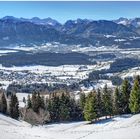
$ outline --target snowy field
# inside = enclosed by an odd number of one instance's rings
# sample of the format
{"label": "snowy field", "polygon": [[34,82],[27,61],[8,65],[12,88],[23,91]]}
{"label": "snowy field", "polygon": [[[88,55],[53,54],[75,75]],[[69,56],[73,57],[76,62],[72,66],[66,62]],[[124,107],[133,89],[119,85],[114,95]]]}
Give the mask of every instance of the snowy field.
{"label": "snowy field", "polygon": [[110,67],[110,63],[112,62],[102,62],[102,63],[94,65],[67,65],[55,66],[57,67],[53,66],[45,66],[41,65],[27,66],[18,67],[18,66],[9,67],[5,67],[0,64],[0,70],[16,71],[18,72],[19,71],[29,71],[33,73],[42,74],[47,73],[45,72],[52,73],[52,75],[58,75],[63,74],[74,75],[78,72],[88,72],[94,70],[109,69]]}
{"label": "snowy field", "polygon": [[125,115],[120,117],[116,117],[109,120],[107,120],[101,121],[95,124],[87,124],[87,122],[82,122],[64,123],[60,123],[52,124],[41,126],[33,126],[33,127],[29,124],[25,122],[21,121],[17,121],[10,118],[2,115],[0,113],[0,138],[14,138],[18,139],[23,138],[33,138],[44,139],[42,138],[49,139],[69,139],[67,138],[76,139],[94,139],[101,138],[99,139],[119,138],[129,138],[133,139],[136,138],[140,138],[140,114],[132,116],[130,115]]}
{"label": "snowy field", "polygon": [[23,99],[24,97],[27,102],[28,96],[29,95],[31,94],[27,93],[16,93],[16,95],[18,99],[19,103],[19,107],[25,107],[25,102],[24,104]]}

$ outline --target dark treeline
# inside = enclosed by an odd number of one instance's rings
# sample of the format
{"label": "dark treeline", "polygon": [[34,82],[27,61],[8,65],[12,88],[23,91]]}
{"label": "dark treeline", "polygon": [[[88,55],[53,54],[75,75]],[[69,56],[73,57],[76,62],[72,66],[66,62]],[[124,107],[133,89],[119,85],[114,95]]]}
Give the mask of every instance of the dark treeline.
{"label": "dark treeline", "polygon": [[133,86],[129,83],[129,81],[125,79],[120,87],[116,87],[114,91],[113,90],[108,88],[106,84],[102,91],[98,89],[97,91],[94,91],[88,94],[85,98],[84,103],[83,101],[84,107],[83,105],[84,116],[85,120],[90,121],[96,120],[103,116],[107,118],[108,116],[109,118],[112,117],[114,115],[118,115],[131,113],[136,114],[136,113],[140,113],[140,77],[138,76],[137,76],[134,81]]}
{"label": "dark treeline", "polygon": [[10,83],[7,89],[7,94],[11,94],[11,92],[15,93],[19,92],[23,93],[21,92],[26,93],[33,93],[37,91],[37,92],[41,93],[52,92],[58,90],[63,90],[61,89],[69,91],[75,90],[80,88],[78,83],[74,83],[70,85],[64,84],[52,83],[54,84],[42,83],[37,83],[29,84],[21,85],[16,83],[12,83],[11,85]]}
{"label": "dark treeline", "polygon": [[[4,56],[0,56],[0,64],[4,65],[2,66],[10,67],[14,65],[15,66],[35,65],[55,66],[66,65],[77,65],[84,64],[82,65],[92,64],[96,64],[96,61],[92,62],[88,59],[92,58],[87,55],[82,53],[71,52],[73,53],[55,53],[45,52],[35,53],[31,54],[23,51],[19,51],[21,52],[11,53],[9,54]],[[33,59],[36,58],[38,59]]]}
{"label": "dark treeline", "polygon": [[[47,115],[47,116],[43,123],[48,122],[72,121],[83,120],[91,121],[95,121],[102,117],[109,118],[115,115],[118,115],[132,113],[140,113],[140,77],[138,76],[137,76],[134,81],[133,86],[126,78],[123,82],[120,87],[116,87],[115,90],[111,88],[108,88],[106,84],[103,89],[100,89],[92,91],[88,94],[80,93],[80,98],[79,100],[75,100],[75,99],[70,93],[63,91],[58,91],[49,95],[46,99],[38,93],[34,93],[31,98],[29,95],[27,102],[26,110],[30,110],[29,109],[38,114],[40,109],[45,111]],[[27,115],[28,120],[29,116]],[[32,118],[33,120],[33,116],[32,114]]]}
{"label": "dark treeline", "polygon": [[37,94],[36,92],[31,95],[33,96],[28,95],[27,104],[27,106],[23,109],[22,114],[23,117],[25,121],[27,121],[33,124],[37,123],[42,124],[49,122],[53,122],[68,121],[76,121],[83,120],[82,110],[78,102],[75,101],[74,97],[71,97],[69,93],[64,91],[60,91],[60,89],[58,92],[54,92],[49,95],[48,97],[44,98],[44,96],[41,96],[39,92]]}
{"label": "dark treeline", "polygon": [[7,97],[6,95],[5,97],[4,91],[1,95],[0,102],[0,111],[5,114],[9,114],[12,118],[18,119],[19,117],[24,120],[32,124],[45,124],[49,122],[75,121],[87,120],[92,122],[97,121],[102,117],[107,118],[105,119],[110,118],[115,115],[118,115],[131,113],[133,114],[140,113],[140,76],[136,76],[132,85],[127,79],[123,80],[123,82],[121,86],[114,88],[116,89],[110,88],[108,88],[106,84],[103,89],[94,90],[87,94],[81,93],[80,94],[80,98],[76,100],[73,94],[70,93],[63,90],[59,90],[50,94],[43,95],[39,92],[35,92],[31,94],[33,95],[28,95],[28,99],[23,98],[24,103],[25,101],[26,106],[23,108],[18,109],[18,102],[17,98],[15,94],[12,94]]}
{"label": "dark treeline", "polygon": [[9,96],[8,97],[5,93],[5,91],[1,90],[0,93],[0,112],[11,117],[15,119],[18,119],[19,117],[19,104],[18,99],[16,95],[17,94],[12,94]]}

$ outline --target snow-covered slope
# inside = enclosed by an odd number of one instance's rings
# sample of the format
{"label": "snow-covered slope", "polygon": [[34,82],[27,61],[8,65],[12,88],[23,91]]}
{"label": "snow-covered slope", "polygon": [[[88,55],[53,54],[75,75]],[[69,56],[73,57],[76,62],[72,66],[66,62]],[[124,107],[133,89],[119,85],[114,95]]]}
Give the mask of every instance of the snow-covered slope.
{"label": "snow-covered slope", "polygon": [[107,138],[105,139],[112,138],[140,138],[140,114],[132,116],[130,115],[124,115],[120,117],[114,117],[113,119],[101,121],[95,124],[87,124],[87,122],[82,122],[64,123],[60,123],[52,124],[41,126],[33,126],[33,127],[29,124],[25,122],[21,121],[17,121],[10,118],[2,115],[0,113],[0,138],[41,138],[48,138],[63,139],[61,138],[89,139],[99,138],[102,139]]}

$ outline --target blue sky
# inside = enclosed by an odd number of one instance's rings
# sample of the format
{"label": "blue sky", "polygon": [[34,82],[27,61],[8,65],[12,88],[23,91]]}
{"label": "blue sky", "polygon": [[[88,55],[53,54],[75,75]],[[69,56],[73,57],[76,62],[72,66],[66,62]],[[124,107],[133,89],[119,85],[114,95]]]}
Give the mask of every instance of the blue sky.
{"label": "blue sky", "polygon": [[38,17],[43,18],[50,17],[55,19],[62,23],[69,19],[75,19],[80,18],[84,19],[84,18],[97,20],[100,19],[104,19],[108,20],[112,19],[116,19],[120,17],[125,17],[129,18],[140,17],[140,2],[124,2],[120,1],[116,2],[115,1],[103,2],[99,1],[98,3],[97,1],[91,2],[68,2],[64,1],[60,2],[46,1],[41,2],[41,1],[32,2],[26,1],[18,2],[20,1],[10,2],[4,2],[0,1],[0,17],[3,17],[7,15],[11,16],[29,18],[34,17]]}

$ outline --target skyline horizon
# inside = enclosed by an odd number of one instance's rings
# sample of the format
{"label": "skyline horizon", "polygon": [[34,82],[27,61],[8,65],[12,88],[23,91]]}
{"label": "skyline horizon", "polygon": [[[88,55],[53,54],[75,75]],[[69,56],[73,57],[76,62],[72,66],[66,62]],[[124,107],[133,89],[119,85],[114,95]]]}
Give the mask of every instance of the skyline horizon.
{"label": "skyline horizon", "polygon": [[81,18],[77,17],[76,19],[68,19],[64,22],[63,23],[56,19],[51,17],[46,17],[42,18],[37,16],[29,17],[31,18],[26,17],[22,17],[21,15],[21,17],[17,17],[12,15],[7,15],[0,17],[0,19],[2,19],[6,17],[10,17],[9,18],[11,17],[19,19],[23,19],[21,18],[25,19],[29,19],[38,18],[41,20],[49,18],[53,20],[55,20],[60,23],[63,24],[67,22],[69,20],[70,20],[74,21],[79,19],[84,20],[90,20],[94,21],[105,20],[110,21],[117,20],[121,18],[128,19],[128,20],[132,20],[138,18],[140,18],[140,16],[138,17],[130,17],[132,18],[122,17],[120,16],[119,18],[111,19],[94,19],[96,20],[87,18]]}
{"label": "skyline horizon", "polygon": [[64,23],[68,20],[70,19],[75,20],[78,18],[82,19],[107,20],[112,20],[117,19],[121,17],[129,18],[139,17],[140,9],[140,1],[58,1],[10,1],[0,1],[0,17],[3,17],[9,15],[19,18],[21,17],[26,18],[38,17],[42,19],[43,18],[50,17],[60,22],[60,23]]}

